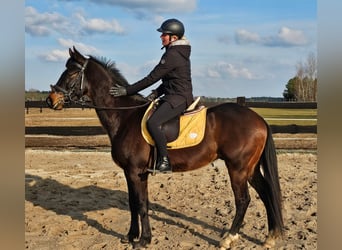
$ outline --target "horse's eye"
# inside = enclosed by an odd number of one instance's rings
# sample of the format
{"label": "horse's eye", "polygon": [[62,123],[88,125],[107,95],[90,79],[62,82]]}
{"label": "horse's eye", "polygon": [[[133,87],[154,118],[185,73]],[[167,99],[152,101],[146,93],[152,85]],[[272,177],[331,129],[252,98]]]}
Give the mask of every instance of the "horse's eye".
{"label": "horse's eye", "polygon": [[72,77],[76,75],[77,73],[77,71],[69,71],[68,74],[68,76]]}

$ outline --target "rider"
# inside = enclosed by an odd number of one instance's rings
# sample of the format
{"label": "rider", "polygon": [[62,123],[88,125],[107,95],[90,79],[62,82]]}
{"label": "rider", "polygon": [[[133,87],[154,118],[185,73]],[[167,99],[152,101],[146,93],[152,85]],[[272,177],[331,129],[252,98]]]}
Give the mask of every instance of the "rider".
{"label": "rider", "polygon": [[180,115],[193,101],[190,57],[191,47],[189,42],[184,35],[185,30],[183,23],[176,19],[168,19],[162,23],[161,27],[156,30],[162,33],[160,37],[163,45],[162,49],[165,48],[165,52],[162,56],[160,61],[148,75],[139,81],[131,85],[125,87],[117,85],[113,86],[110,90],[110,94],[115,97],[128,95],[132,95],[150,86],[160,80],[163,82],[146,98],[152,101],[157,97],[161,97],[156,110],[147,121],[147,128],[155,143],[158,153],[156,169],[161,172],[168,172],[172,170],[168,155],[165,136],[161,129],[161,125],[167,121]]}

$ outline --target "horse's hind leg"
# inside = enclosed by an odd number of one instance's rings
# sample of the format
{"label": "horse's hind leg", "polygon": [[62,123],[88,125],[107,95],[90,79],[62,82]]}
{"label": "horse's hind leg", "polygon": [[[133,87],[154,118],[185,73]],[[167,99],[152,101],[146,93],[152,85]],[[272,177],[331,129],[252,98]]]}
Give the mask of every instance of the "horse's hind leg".
{"label": "horse's hind leg", "polygon": [[273,247],[275,244],[275,239],[281,237],[281,231],[277,228],[274,214],[275,212],[273,207],[272,206],[272,202],[270,194],[269,186],[260,171],[260,165],[258,165],[255,169],[254,173],[252,177],[249,182],[251,185],[256,191],[263,202],[265,206],[267,215],[268,225],[269,234],[265,243],[264,246],[269,247]]}
{"label": "horse's hind leg", "polygon": [[248,189],[247,178],[247,174],[245,170],[229,168],[228,171],[230,176],[231,184],[234,193],[236,210],[235,216],[231,227],[229,232],[225,233],[223,238],[220,242],[221,249],[226,249],[230,248],[232,243],[238,239],[238,234],[244,218],[247,209],[250,201],[250,197]]}

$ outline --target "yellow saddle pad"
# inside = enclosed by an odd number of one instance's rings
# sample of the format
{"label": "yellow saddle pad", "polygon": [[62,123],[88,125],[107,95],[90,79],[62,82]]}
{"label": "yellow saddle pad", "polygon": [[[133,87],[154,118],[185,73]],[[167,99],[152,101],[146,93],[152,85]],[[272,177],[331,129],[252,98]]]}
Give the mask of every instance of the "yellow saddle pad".
{"label": "yellow saddle pad", "polygon": [[[180,116],[180,122],[179,135],[177,139],[171,142],[167,143],[168,149],[176,149],[194,146],[200,143],[204,137],[206,120],[206,114],[207,108],[203,106],[194,111],[187,112]],[[154,146],[154,141],[148,131],[146,126],[146,122],[152,113],[153,109],[155,103],[153,101],[147,109],[141,122],[141,128],[142,134],[147,143]]]}

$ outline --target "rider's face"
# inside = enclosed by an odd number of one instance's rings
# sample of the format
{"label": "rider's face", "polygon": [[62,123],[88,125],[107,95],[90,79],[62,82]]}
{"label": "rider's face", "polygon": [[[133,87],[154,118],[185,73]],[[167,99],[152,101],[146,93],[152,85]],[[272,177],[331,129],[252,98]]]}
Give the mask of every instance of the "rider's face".
{"label": "rider's face", "polygon": [[170,43],[170,35],[165,33],[162,33],[160,36],[162,43],[163,46],[168,46]]}
{"label": "rider's face", "polygon": [[162,33],[160,36],[162,43],[163,46],[168,46],[170,43],[175,41],[176,39],[177,41],[177,36],[173,35],[165,34],[167,33]]}

